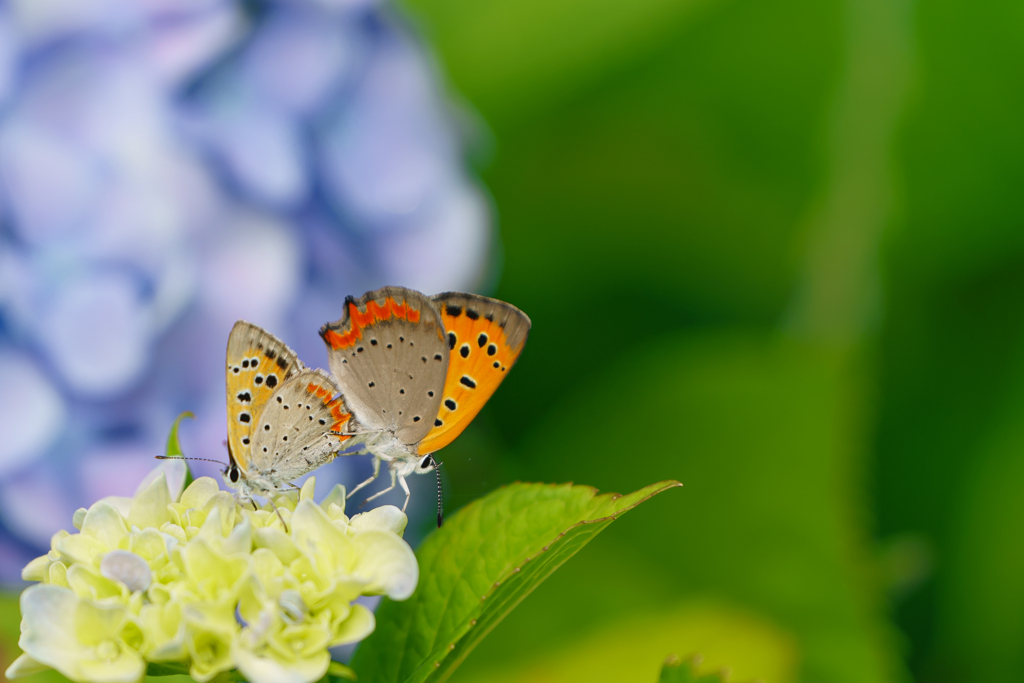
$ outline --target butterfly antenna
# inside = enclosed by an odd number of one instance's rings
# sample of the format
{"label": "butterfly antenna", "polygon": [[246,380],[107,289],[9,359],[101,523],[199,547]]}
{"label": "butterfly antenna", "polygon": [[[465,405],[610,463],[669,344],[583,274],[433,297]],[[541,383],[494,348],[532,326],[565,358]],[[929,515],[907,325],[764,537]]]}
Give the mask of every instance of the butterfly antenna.
{"label": "butterfly antenna", "polygon": [[229,466],[225,463],[217,460],[197,457],[188,457],[177,455],[158,455],[154,457],[157,459],[176,459],[189,460],[204,461],[216,463],[225,467]]}
{"label": "butterfly antenna", "polygon": [[442,463],[439,463],[431,457],[431,461],[435,468],[436,479],[437,483],[437,492],[438,496],[437,505],[437,525],[439,529],[442,526],[443,520],[443,500],[442,483],[439,468]]}

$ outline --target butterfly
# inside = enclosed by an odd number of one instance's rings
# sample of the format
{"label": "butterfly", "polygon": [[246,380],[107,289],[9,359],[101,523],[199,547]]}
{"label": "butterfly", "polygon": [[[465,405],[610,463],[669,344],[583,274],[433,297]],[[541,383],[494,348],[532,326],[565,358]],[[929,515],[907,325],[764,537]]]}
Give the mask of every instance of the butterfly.
{"label": "butterfly", "polygon": [[374,458],[374,475],[351,490],[350,496],[378,477],[381,462],[387,463],[391,478],[390,486],[366,500],[371,500],[401,485],[408,505],[409,491],[405,478],[414,472],[425,473],[438,466],[431,454],[452,442],[471,422],[491,396],[517,360],[525,344],[531,324],[526,314],[510,304],[478,295],[448,292],[431,297],[403,287],[387,287],[366,293],[361,299],[346,298],[341,319],[324,325],[319,332],[328,349],[329,366],[352,413],[350,432]]}
{"label": "butterfly", "polygon": [[227,345],[226,370],[229,463],[224,472],[225,482],[243,497],[272,495],[289,486],[291,481],[331,460],[349,437],[344,434],[353,416],[335,380],[323,370],[306,368],[291,349],[274,336],[257,326],[238,320],[231,331]]}

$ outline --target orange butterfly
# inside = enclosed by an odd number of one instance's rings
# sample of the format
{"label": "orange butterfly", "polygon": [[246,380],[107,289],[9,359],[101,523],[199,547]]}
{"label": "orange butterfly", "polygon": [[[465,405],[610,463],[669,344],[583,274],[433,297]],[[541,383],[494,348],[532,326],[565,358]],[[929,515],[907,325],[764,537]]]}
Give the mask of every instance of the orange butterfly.
{"label": "orange butterfly", "polygon": [[409,500],[409,488],[404,478],[414,472],[424,473],[437,466],[431,454],[452,442],[472,421],[516,362],[525,344],[531,324],[529,317],[512,305],[476,294],[444,293],[431,297],[402,287],[387,287],[368,293],[358,300],[348,296],[342,318],[319,329],[328,350],[329,364],[353,417],[345,435],[357,438],[374,457],[374,475],[354,488],[350,496],[378,477],[381,462],[387,463],[392,485],[367,500],[378,497],[400,485]]}

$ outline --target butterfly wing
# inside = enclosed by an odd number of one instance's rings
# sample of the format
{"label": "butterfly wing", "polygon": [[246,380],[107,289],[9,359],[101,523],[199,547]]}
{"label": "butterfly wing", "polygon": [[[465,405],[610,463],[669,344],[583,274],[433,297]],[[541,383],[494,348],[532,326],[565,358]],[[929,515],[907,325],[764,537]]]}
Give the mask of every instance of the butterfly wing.
{"label": "butterfly wing", "polygon": [[229,455],[244,475],[252,467],[251,440],[256,418],[277,388],[302,369],[302,365],[292,350],[281,341],[261,328],[245,321],[237,321],[230,333],[227,348],[226,371]]}
{"label": "butterfly wing", "polygon": [[321,328],[320,333],[328,347],[329,365],[356,419],[365,430],[393,432],[402,443],[415,444],[428,432],[438,411],[448,362],[448,351],[438,313],[430,299],[419,292],[399,287],[386,287],[369,293],[359,299],[347,298],[342,318]]}
{"label": "butterfly wing", "polygon": [[507,303],[474,294],[444,293],[433,297],[447,334],[450,356],[443,393],[443,400],[433,427],[420,444],[418,450],[421,455],[431,453],[451,443],[469,424],[493,394],[518,358],[526,342],[531,324],[530,320],[522,311]]}
{"label": "butterfly wing", "polygon": [[252,460],[255,473],[270,480],[286,482],[298,477],[329,461],[349,437],[337,434],[347,431],[351,415],[338,386],[328,374],[321,370],[305,369],[291,377],[272,394],[255,421],[255,430],[252,436]]}

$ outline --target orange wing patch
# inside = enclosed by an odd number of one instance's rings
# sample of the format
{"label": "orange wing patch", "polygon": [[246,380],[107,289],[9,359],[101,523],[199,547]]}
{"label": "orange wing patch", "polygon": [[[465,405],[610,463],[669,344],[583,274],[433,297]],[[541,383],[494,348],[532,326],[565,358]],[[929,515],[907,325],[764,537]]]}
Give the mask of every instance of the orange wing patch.
{"label": "orange wing patch", "polygon": [[460,294],[445,294],[435,297],[448,337],[450,356],[442,402],[434,427],[418,445],[418,453],[424,455],[439,450],[453,441],[472,421],[496,390],[518,358],[525,344],[530,322],[527,316],[509,304],[479,296]]}
{"label": "orange wing patch", "polygon": [[356,302],[350,296],[347,302],[349,317],[349,329],[341,333],[328,325],[321,329],[321,335],[325,342],[334,350],[352,347],[363,335],[363,329],[376,323],[394,318],[416,323],[420,321],[420,312],[404,301],[398,303],[393,297],[387,297],[383,305],[379,305],[375,300],[371,299],[367,302],[365,312],[360,311]]}
{"label": "orange wing patch", "polygon": [[346,409],[344,398],[340,396],[332,401],[332,391],[314,383],[309,383],[307,387],[307,392],[319,399],[325,406],[329,406],[331,415],[335,422],[329,429],[334,435],[338,436],[340,441],[348,440],[352,436],[344,436],[341,434],[352,416]]}

